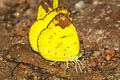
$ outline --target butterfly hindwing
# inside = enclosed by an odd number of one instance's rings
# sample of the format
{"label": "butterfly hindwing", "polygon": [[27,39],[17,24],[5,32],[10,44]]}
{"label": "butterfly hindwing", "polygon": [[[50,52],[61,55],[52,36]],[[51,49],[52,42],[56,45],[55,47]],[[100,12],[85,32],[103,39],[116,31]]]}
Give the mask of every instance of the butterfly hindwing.
{"label": "butterfly hindwing", "polygon": [[38,49],[40,53],[45,59],[55,61],[72,61],[78,58],[78,56],[77,56],[79,52],[79,42],[76,30],[70,19],[64,14],[59,14],[55,16],[47,26],[47,28],[42,31],[39,35],[37,43],[38,45]]}

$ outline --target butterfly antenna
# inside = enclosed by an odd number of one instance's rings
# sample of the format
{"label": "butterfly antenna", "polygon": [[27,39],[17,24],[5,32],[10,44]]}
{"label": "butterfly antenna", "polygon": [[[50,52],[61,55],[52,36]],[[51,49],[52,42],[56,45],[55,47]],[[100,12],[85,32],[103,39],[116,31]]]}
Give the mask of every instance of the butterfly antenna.
{"label": "butterfly antenna", "polygon": [[58,6],[58,0],[53,0],[53,9],[56,9]]}

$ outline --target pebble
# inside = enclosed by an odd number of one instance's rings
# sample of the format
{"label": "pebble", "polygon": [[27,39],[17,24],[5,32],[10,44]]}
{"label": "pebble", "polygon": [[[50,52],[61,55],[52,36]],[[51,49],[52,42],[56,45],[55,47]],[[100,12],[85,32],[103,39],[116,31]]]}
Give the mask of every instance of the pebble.
{"label": "pebble", "polygon": [[111,55],[113,57],[115,54],[115,50],[113,49],[107,49],[106,51],[105,49],[105,53],[108,55]]}
{"label": "pebble", "polygon": [[9,55],[5,56],[9,59],[11,59],[11,55]]}
{"label": "pebble", "polygon": [[28,80],[25,78],[23,78],[23,80]]}
{"label": "pebble", "polygon": [[106,60],[109,60],[107,61],[111,60],[111,58],[115,56],[115,50],[113,49],[107,49],[106,51],[105,49],[106,56]]}
{"label": "pebble", "polygon": [[81,9],[85,8],[86,5],[84,1],[80,1],[76,3],[74,7],[76,9],[71,12],[74,13],[81,10]]}
{"label": "pebble", "polygon": [[0,56],[0,61],[3,61],[3,57]]}
{"label": "pebble", "polygon": [[85,7],[85,5],[84,1],[79,1],[79,2],[75,4],[75,9],[78,11],[83,8]]}
{"label": "pebble", "polygon": [[93,54],[94,57],[97,57],[101,54],[100,51],[95,51]]}
{"label": "pebble", "polygon": [[111,60],[111,56],[109,55],[107,55],[106,58],[107,61]]}
{"label": "pebble", "polygon": [[35,74],[34,76],[34,80],[38,80],[38,78]]}

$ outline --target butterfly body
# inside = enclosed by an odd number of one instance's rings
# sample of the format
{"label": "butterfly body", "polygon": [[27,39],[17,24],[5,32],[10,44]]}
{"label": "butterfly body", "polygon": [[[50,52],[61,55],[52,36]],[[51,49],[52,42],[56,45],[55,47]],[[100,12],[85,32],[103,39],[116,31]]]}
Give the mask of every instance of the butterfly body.
{"label": "butterfly body", "polygon": [[[72,23],[72,18],[70,17],[70,13],[63,7],[55,8],[57,9],[52,9],[52,7],[50,7],[50,4],[46,3],[48,2],[48,0],[44,0],[46,1],[41,2],[41,4],[39,8],[37,20],[32,26],[30,30],[29,37],[30,43],[33,49],[34,50],[40,53],[41,56],[47,60],[54,61],[62,61],[64,62],[69,61],[73,61],[78,59],[81,55],[79,55],[79,41],[77,33],[75,28],[73,24]],[[46,5],[49,7],[45,8],[45,4]],[[43,12],[43,13],[41,12],[42,10]]]}

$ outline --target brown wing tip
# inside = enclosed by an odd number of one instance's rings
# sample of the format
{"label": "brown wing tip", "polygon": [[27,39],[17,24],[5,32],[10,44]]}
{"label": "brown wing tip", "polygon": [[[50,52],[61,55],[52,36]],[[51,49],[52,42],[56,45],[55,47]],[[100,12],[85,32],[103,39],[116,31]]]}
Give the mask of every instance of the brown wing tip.
{"label": "brown wing tip", "polygon": [[64,28],[69,26],[71,23],[72,25],[72,23],[69,18],[65,15],[64,14],[60,14],[56,16],[55,19],[56,21],[57,19],[58,23],[54,25],[59,26],[64,29]]}
{"label": "brown wing tip", "polygon": [[42,0],[40,3],[40,5],[44,8],[46,12],[51,11],[48,9],[53,7],[52,6],[49,1],[50,0]]}

